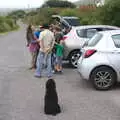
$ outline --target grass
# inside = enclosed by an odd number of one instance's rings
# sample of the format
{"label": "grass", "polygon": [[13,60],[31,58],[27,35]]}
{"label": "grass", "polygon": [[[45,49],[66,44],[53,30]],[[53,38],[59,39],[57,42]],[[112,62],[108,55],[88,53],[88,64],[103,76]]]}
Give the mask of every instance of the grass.
{"label": "grass", "polygon": [[20,29],[20,27],[18,26],[12,30],[5,32],[1,32],[0,35],[5,35],[9,33],[10,32],[16,31]]}

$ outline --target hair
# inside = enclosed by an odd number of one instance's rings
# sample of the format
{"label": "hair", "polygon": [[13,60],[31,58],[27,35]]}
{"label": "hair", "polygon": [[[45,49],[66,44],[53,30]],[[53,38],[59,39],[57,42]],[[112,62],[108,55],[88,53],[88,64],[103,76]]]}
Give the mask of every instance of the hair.
{"label": "hair", "polygon": [[57,31],[61,31],[61,28],[59,26],[55,26],[55,30]]}
{"label": "hair", "polygon": [[51,89],[55,89],[56,87],[55,81],[52,79],[48,79],[47,83],[46,84],[46,89],[51,90]]}
{"label": "hair", "polygon": [[27,28],[27,32],[32,32],[32,27],[31,29],[32,25],[30,23]]}
{"label": "hair", "polygon": [[45,29],[49,29],[49,25],[47,24],[43,24],[43,28]]}

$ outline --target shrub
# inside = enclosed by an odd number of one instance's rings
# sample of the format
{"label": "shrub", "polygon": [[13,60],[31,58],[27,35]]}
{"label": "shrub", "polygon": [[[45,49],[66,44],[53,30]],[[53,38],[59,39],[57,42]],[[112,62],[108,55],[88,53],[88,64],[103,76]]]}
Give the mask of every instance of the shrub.
{"label": "shrub", "polygon": [[118,0],[116,0],[112,1],[114,0],[111,0],[107,1],[107,2],[104,6],[103,8],[102,6],[102,8],[98,15],[99,15],[99,18],[103,24],[107,24],[111,25],[120,26],[120,18],[119,14],[120,8],[120,1]]}
{"label": "shrub", "polygon": [[63,11],[59,14],[62,16],[78,16],[78,14],[77,9],[71,9],[70,8],[62,10]]}
{"label": "shrub", "polygon": [[0,15],[0,33],[4,32],[8,32],[9,31],[17,28],[18,27],[15,23],[14,20],[8,17],[1,17]]}

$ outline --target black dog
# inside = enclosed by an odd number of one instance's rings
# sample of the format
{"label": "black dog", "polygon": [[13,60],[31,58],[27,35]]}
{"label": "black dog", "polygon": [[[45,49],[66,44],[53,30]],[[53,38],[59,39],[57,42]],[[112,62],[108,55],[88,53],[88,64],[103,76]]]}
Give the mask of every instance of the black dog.
{"label": "black dog", "polygon": [[59,106],[58,102],[58,98],[56,90],[56,84],[54,80],[53,79],[49,79],[46,83],[46,92],[45,97],[44,110],[45,114],[50,115],[55,115],[61,112],[60,106]]}

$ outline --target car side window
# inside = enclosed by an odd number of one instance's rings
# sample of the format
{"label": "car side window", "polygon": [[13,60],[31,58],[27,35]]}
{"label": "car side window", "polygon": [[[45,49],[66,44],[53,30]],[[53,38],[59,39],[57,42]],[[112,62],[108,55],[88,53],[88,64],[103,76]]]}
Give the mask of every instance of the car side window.
{"label": "car side window", "polygon": [[120,34],[115,34],[117,35],[112,35],[112,38],[116,47],[119,48],[120,48]]}
{"label": "car side window", "polygon": [[86,33],[87,38],[92,38],[95,34],[97,31],[97,29],[88,29],[87,28]]}
{"label": "car side window", "polygon": [[102,39],[103,35],[100,33],[96,33],[88,42],[88,46],[91,47],[95,46],[95,44],[96,46],[98,42]]}

